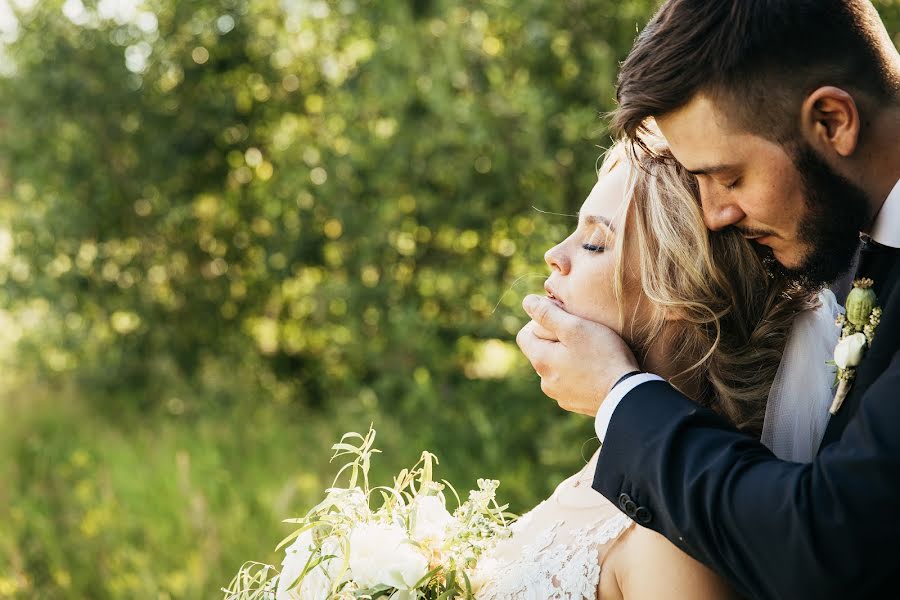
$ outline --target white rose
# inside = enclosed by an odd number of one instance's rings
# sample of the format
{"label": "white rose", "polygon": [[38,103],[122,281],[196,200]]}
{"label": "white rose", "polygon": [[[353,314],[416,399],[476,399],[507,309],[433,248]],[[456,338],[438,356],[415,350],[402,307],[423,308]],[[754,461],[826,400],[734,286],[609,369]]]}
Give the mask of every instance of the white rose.
{"label": "white rose", "polygon": [[367,588],[382,584],[408,591],[428,572],[428,560],[412,543],[403,528],[397,525],[373,524],[362,524],[355,527],[350,535],[350,549],[349,564],[353,579],[362,587]]}
{"label": "white rose", "polygon": [[443,499],[437,496],[417,496],[413,503],[411,515],[411,538],[421,544],[440,547],[444,544],[448,530],[455,522],[454,518],[447,510]]}
{"label": "white rose", "polygon": [[862,359],[866,346],[867,342],[865,335],[861,333],[855,333],[841,340],[835,348],[834,355],[834,360],[837,366],[842,369],[858,366]]}
{"label": "white rose", "polygon": [[322,542],[322,555],[335,557],[324,561],[307,574],[303,581],[295,586],[296,581],[303,571],[309,560],[315,547],[311,530],[306,530],[286,550],[275,596],[276,600],[327,600],[330,596],[333,582],[342,566],[341,550],[339,541],[331,536]]}

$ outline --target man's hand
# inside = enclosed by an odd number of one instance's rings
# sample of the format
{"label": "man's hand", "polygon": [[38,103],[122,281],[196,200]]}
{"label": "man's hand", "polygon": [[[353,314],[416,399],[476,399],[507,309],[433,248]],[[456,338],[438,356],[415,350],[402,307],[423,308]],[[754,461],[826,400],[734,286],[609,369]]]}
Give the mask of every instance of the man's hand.
{"label": "man's hand", "polygon": [[541,389],[549,397],[557,401],[562,408],[571,412],[594,416],[613,385],[625,374],[639,368],[633,354],[619,335],[607,327],[570,314],[547,298],[531,294],[523,300],[523,307],[532,320],[521,329],[517,336],[517,343],[541,378]]}

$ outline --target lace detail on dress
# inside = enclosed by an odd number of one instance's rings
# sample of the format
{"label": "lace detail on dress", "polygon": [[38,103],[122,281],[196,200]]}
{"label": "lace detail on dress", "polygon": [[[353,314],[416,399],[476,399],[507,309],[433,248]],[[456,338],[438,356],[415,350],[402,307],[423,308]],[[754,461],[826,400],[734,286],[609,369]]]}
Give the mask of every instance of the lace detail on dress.
{"label": "lace detail on dress", "polygon": [[473,577],[477,600],[596,600],[600,578],[600,565],[605,546],[620,536],[634,523],[580,478],[593,473],[592,459],[582,472],[561,483],[552,496],[527,513],[512,526],[512,537],[502,542],[487,556],[482,558]]}
{"label": "lace detail on dress", "polygon": [[506,564],[494,557],[488,557],[481,561],[476,578],[484,582],[476,595],[479,600],[596,600],[600,576],[600,547],[615,539],[634,522],[622,513],[594,524],[593,526],[576,530],[568,543],[557,543],[558,532],[565,526],[565,521],[558,521],[539,535],[534,543],[523,546],[519,560]]}

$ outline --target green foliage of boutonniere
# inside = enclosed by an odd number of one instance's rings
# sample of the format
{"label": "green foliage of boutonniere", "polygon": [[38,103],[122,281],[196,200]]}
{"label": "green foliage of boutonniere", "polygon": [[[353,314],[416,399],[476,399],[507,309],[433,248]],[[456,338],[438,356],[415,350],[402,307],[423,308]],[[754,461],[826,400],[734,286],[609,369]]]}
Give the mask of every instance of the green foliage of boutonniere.
{"label": "green foliage of boutonniere", "polygon": [[872,287],[874,283],[872,279],[864,278],[854,281],[846,302],[846,313],[839,316],[836,321],[836,325],[841,328],[841,335],[834,352],[834,360],[829,363],[837,366],[836,379],[837,389],[829,412],[833,415],[837,413],[850,390],[856,371],[873,339],[883,311],[877,305],[877,297]]}

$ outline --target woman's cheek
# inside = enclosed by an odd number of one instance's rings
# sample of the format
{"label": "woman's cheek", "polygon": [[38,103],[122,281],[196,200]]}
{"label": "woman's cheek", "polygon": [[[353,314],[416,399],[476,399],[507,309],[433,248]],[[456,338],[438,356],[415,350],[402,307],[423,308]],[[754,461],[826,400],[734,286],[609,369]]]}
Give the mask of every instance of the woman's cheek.
{"label": "woman's cheek", "polygon": [[590,285],[580,295],[589,302],[579,302],[579,307],[583,317],[602,324],[615,330],[619,329],[618,325],[619,313],[615,296],[613,280],[610,273],[606,269],[597,271],[591,279]]}

